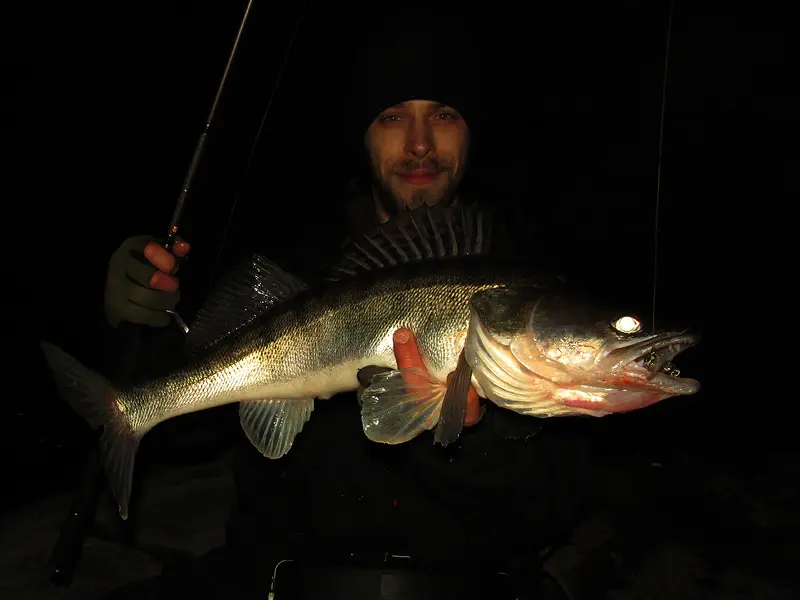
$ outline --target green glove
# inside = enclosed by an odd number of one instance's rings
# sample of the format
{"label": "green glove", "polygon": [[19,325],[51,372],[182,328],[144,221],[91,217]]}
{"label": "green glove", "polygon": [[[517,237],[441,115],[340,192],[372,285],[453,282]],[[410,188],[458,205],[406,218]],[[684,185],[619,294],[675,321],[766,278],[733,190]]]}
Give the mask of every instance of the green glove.
{"label": "green glove", "polygon": [[107,273],[104,297],[104,308],[107,321],[115,328],[122,322],[130,322],[155,327],[167,327],[172,319],[166,310],[174,310],[180,298],[180,290],[170,293],[150,288],[149,283],[157,269],[143,258],[145,245],[155,241],[155,237],[142,235],[126,239],[111,257]]}

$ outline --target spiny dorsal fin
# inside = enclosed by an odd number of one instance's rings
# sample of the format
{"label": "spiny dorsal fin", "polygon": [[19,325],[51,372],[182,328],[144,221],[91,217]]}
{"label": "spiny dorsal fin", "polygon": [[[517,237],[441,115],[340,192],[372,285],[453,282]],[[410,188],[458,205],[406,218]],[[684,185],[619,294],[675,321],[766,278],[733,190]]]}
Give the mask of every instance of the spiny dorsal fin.
{"label": "spiny dorsal fin", "polygon": [[371,232],[355,240],[345,252],[341,260],[330,273],[329,280],[335,281],[356,276],[361,273],[377,270],[391,266],[429,260],[437,260],[467,256],[484,256],[489,253],[491,236],[491,214],[487,209],[474,206],[458,206],[450,207],[424,205],[417,209],[400,213]]}
{"label": "spiny dorsal fin", "polygon": [[224,276],[210,294],[197,314],[196,318],[185,338],[185,350],[191,353],[204,349],[263,314],[277,304],[293,297],[309,287],[301,281],[261,255],[257,254],[241,262]]}

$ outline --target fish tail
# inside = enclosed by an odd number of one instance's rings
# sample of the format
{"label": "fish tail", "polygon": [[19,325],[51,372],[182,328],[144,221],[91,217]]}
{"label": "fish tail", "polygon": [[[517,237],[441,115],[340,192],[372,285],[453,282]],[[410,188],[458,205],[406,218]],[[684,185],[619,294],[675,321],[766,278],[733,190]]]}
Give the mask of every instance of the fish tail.
{"label": "fish tail", "polygon": [[61,395],[79,415],[94,428],[103,427],[103,432],[100,439],[102,458],[106,475],[113,494],[119,506],[119,515],[127,520],[134,462],[141,435],[134,431],[121,408],[120,395],[105,378],[83,365],[77,360],[51,343],[41,342],[45,359],[53,372],[56,385]]}

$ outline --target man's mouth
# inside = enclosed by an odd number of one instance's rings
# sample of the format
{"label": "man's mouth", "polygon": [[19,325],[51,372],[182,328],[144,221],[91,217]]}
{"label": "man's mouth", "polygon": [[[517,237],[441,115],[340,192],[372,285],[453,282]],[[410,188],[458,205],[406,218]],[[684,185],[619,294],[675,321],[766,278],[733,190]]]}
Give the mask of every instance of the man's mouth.
{"label": "man's mouth", "polygon": [[441,172],[427,169],[414,169],[410,171],[396,174],[404,181],[416,186],[424,186],[429,184],[438,178]]}

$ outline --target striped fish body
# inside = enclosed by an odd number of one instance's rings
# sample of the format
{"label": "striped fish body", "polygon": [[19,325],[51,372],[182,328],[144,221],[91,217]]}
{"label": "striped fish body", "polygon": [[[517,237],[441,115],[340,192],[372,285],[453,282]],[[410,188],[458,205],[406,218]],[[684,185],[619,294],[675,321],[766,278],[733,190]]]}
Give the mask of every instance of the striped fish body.
{"label": "striped fish body", "polygon": [[514,267],[503,267],[478,259],[462,259],[443,263],[422,263],[387,269],[329,285],[319,292],[307,291],[261,315],[200,351],[178,370],[119,392],[120,403],[133,433],[141,435],[160,422],[179,415],[233,402],[249,402],[274,399],[306,401],[315,398],[327,399],[336,394],[357,389],[359,369],[370,364],[396,369],[391,337],[397,329],[405,327],[415,332],[423,360],[433,378],[443,380],[454,370],[465,341],[470,319],[470,299],[477,291],[508,285],[545,285],[544,280],[530,277]]}

